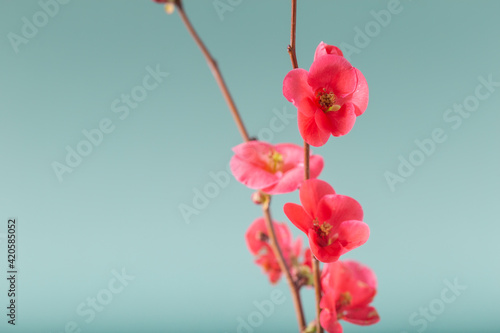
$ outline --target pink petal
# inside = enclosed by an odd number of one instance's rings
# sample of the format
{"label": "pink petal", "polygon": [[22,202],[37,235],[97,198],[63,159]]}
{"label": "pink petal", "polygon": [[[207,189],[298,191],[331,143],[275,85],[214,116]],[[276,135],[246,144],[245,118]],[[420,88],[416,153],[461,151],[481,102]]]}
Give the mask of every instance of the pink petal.
{"label": "pink petal", "polygon": [[310,248],[314,256],[320,261],[325,263],[329,263],[337,261],[342,253],[342,245],[338,242],[334,242],[328,246],[321,246],[319,237],[313,229],[310,229],[308,233],[309,241]]}
{"label": "pink petal", "polygon": [[319,57],[312,63],[307,80],[309,84],[314,92],[325,89],[327,93],[333,93],[337,96],[342,98],[353,93],[356,89],[357,85],[357,79],[356,70],[344,57],[331,54]]}
{"label": "pink petal", "polygon": [[278,182],[279,178],[279,174],[272,173],[270,170],[269,161],[269,154],[273,152],[274,148],[272,145],[265,142],[257,141],[251,141],[238,145],[233,148],[235,155],[231,158],[230,165],[231,170],[236,179],[252,189],[261,189],[272,185]]}
{"label": "pink petal", "polygon": [[304,69],[298,68],[290,71],[285,77],[283,83],[283,94],[287,100],[293,104],[294,106],[298,107],[300,102],[305,98],[309,97],[313,97],[313,92],[311,88],[307,82],[308,72]]}
{"label": "pink petal", "polygon": [[343,54],[341,50],[337,47],[332,45],[327,44],[322,41],[318,46],[315,52],[314,59],[315,60],[319,57],[323,55],[330,54],[341,56],[343,56]]}
{"label": "pink petal", "polygon": [[348,196],[336,194],[325,194],[319,201],[317,204],[317,217],[319,221],[326,222],[334,226],[338,226],[341,223],[348,220],[357,220],[362,221],[363,217],[363,211],[361,205],[354,199]]}
{"label": "pink petal", "polygon": [[337,314],[334,308],[330,309],[323,309],[320,314],[320,321],[321,325],[327,332],[332,333],[342,333],[343,329],[341,325],[338,321],[337,318]]}
{"label": "pink petal", "polygon": [[293,224],[302,231],[307,234],[309,229],[312,225],[312,219],[301,206],[293,203],[286,203],[284,206],[284,213]]}
{"label": "pink petal", "polygon": [[[314,117],[309,117],[298,111],[298,123],[299,131],[303,139],[309,144],[313,146],[318,147],[324,145],[328,140],[331,135],[329,131],[325,131],[318,127]],[[317,112],[322,112],[321,110]]]}
{"label": "pink petal", "polygon": [[346,103],[337,111],[333,111],[325,113],[325,116],[329,119],[330,131],[332,135],[337,137],[342,136],[350,132],[354,125],[356,120],[356,116],[355,109],[354,105],[350,103]]}
{"label": "pink petal", "polygon": [[275,150],[283,156],[283,166],[282,171],[285,172],[291,169],[293,169],[300,165],[304,166],[303,165],[304,159],[304,148],[298,145],[289,143],[279,144],[275,145]]}
{"label": "pink petal", "polygon": [[352,95],[350,101],[355,107],[355,112],[356,116],[363,114],[367,107],[369,99],[369,91],[368,87],[367,82],[363,74],[356,68],[357,80],[358,84],[356,89]]}
{"label": "pink petal", "polygon": [[335,130],[335,128],[332,123],[329,116],[337,116],[337,114],[340,110],[338,111],[331,111],[329,112],[319,111],[315,113],[315,121],[318,127],[322,130],[331,133]]}
{"label": "pink petal", "polygon": [[326,195],[331,195],[336,194],[332,186],[326,182],[318,179],[309,179],[303,183],[301,187],[299,192],[300,200],[305,211],[313,218],[317,217],[316,212],[317,207],[321,199]]}
{"label": "pink petal", "polygon": [[374,272],[368,267],[359,263],[359,262],[352,260],[343,261],[344,266],[350,270],[354,278],[365,283],[372,288],[375,289],[377,288],[377,278]]}
{"label": "pink petal", "polygon": [[361,325],[365,326],[374,324],[380,321],[379,315],[375,308],[371,306],[356,308],[347,310],[343,319],[349,322],[357,325]]}
{"label": "pink petal", "polygon": [[235,178],[240,182],[252,189],[260,189],[268,187],[275,184],[279,181],[279,177],[275,174],[269,172],[265,170],[260,167],[241,159],[237,156],[233,156],[230,161],[230,168]]}
{"label": "pink petal", "polygon": [[245,234],[245,238],[249,249],[252,254],[256,254],[265,246],[266,242],[260,240],[259,236],[261,233],[267,235],[267,230],[264,218],[256,218],[252,223],[247,230]]}
{"label": "pink petal", "polygon": [[343,222],[339,227],[338,232],[339,233],[338,240],[341,244],[343,248],[342,253],[343,254],[360,246],[364,244],[368,240],[370,232],[369,228],[367,224],[363,222],[354,220],[353,220]]}
{"label": "pink petal", "polygon": [[244,161],[252,164],[263,169],[268,169],[268,159],[269,153],[274,150],[274,146],[266,142],[256,140],[239,144],[232,149],[235,154],[239,158]]}
{"label": "pink petal", "polygon": [[271,195],[289,193],[297,190],[304,179],[304,167],[296,167],[295,169],[289,170],[285,173],[282,176],[276,183],[268,187],[262,189],[262,191]]}
{"label": "pink petal", "polygon": [[[330,278],[330,283],[335,283],[334,296],[338,299],[342,293],[348,292],[351,297],[351,303],[343,308],[345,310],[367,306],[371,303],[376,294],[376,290],[357,278],[355,271],[352,271],[350,266],[345,264],[345,262],[341,262],[341,269],[337,268],[337,275],[333,277],[338,281],[331,281],[334,279]],[[336,272],[330,272],[330,274],[334,274]]]}
{"label": "pink petal", "polygon": [[325,306],[321,305],[322,307],[326,307],[328,303],[332,307],[336,307],[336,297],[338,293],[338,289],[342,282],[342,276],[345,270],[342,261],[337,261],[331,263],[325,264],[322,271],[321,280],[321,284],[323,289],[325,293]]}
{"label": "pink petal", "polygon": [[[289,254],[291,250],[292,242],[292,236],[291,232],[286,223],[278,223],[273,221],[273,226],[275,230],[278,243],[283,252],[283,254]],[[266,229],[267,231],[267,226]]]}
{"label": "pink petal", "polygon": [[298,106],[298,110],[299,114],[301,113],[306,116],[311,117],[315,115],[316,111],[322,111],[314,101],[314,96],[310,97],[312,98],[305,98],[300,102]]}

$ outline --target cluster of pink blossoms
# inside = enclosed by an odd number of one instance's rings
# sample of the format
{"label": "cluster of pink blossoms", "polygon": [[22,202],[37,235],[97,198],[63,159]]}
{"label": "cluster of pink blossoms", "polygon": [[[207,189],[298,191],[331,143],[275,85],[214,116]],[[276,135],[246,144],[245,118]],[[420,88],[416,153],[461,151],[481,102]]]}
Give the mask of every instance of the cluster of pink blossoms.
{"label": "cluster of pink blossoms", "polygon": [[[322,327],[331,333],[343,333],[339,319],[360,325],[376,324],[380,319],[376,309],[370,305],[376,293],[377,287],[376,277],[371,269],[355,261],[339,261],[340,256],[364,244],[369,238],[369,227],[363,220],[362,206],[353,198],[336,193],[331,185],[317,178],[323,169],[324,161],[320,155],[308,154],[308,179],[304,181],[306,160],[304,148],[291,143],[274,145],[261,141],[253,140],[234,147],[230,167],[235,178],[248,187],[257,191],[251,197],[255,203],[268,205],[271,195],[282,194],[299,190],[301,205],[290,203],[284,204],[284,213],[295,226],[308,236],[309,248],[302,250],[302,238],[293,239],[291,232],[286,224],[272,221],[269,214],[264,218],[257,218],[250,226],[245,235],[248,248],[255,257],[255,263],[261,267],[273,284],[278,282],[285,268],[295,290],[303,286],[313,286],[313,257],[325,264],[320,276],[321,293],[319,321]],[[362,73],[348,62],[339,48],[321,42],[316,49],[313,62],[309,70],[295,68],[287,74],[283,83],[283,94],[298,110],[298,129],[306,144],[318,147],[325,145],[331,136],[338,137],[350,132],[356,120],[367,109],[369,92],[367,83]],[[166,13],[172,13],[176,5],[181,7],[181,0],[152,0],[157,3],[165,4]]]}
{"label": "cluster of pink blossoms", "polygon": [[[354,261],[339,261],[340,256],[364,244],[369,238],[369,227],[363,220],[362,206],[353,198],[336,193],[332,186],[325,181],[317,179],[322,171],[324,162],[322,156],[309,154],[310,179],[304,181],[304,148],[294,144],[271,144],[256,140],[241,144],[233,148],[234,154],[230,162],[232,172],[236,179],[251,189],[257,190],[257,202],[269,195],[288,193],[299,189],[300,205],[291,202],[284,205],[284,213],[293,224],[307,235],[310,247],[303,252],[301,239],[293,240],[289,228],[283,223],[272,222],[274,227],[278,244],[296,282],[300,285],[312,285],[312,255],[324,264],[321,277],[322,293],[320,323],[330,333],[342,333],[342,327],[337,320],[342,319],[358,325],[370,325],[379,321],[379,313],[370,305],[376,293],[376,277],[369,268]],[[283,83],[283,94],[298,110],[298,129],[305,142],[316,147],[326,144],[331,135],[335,137],[345,135],[353,128],[356,118],[364,112],[368,103],[368,85],[362,73],[348,62],[338,48],[321,42],[317,48],[309,71],[298,68],[288,72]],[[255,261],[269,277],[270,283],[276,283],[283,273],[269,242],[269,235],[264,218],[259,218],[252,223],[246,234],[246,239],[249,250],[256,257]]]}
{"label": "cluster of pink blossoms", "polygon": [[[298,237],[294,242],[290,230],[285,223],[280,223],[273,221],[274,228],[278,242],[284,257],[289,267],[291,267],[292,273],[298,279],[302,279],[302,283],[306,285],[312,283],[310,279],[312,272],[312,261],[311,252],[308,248],[302,253],[302,239]],[[251,225],[247,231],[245,236],[248,248],[252,254],[256,256],[255,263],[260,266],[269,277],[270,282],[274,284],[278,282],[282,274],[279,264],[275,256],[269,243],[269,235],[264,218],[257,218]]]}

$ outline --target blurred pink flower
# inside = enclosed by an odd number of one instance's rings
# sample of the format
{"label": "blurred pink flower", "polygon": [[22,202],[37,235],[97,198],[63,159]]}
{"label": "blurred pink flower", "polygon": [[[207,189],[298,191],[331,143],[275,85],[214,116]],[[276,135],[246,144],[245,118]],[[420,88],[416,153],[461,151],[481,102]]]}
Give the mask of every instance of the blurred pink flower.
{"label": "blurred pink flower", "polygon": [[[270,282],[274,284],[278,281],[282,273],[278,262],[270,245],[269,236],[264,218],[258,218],[249,227],[245,235],[247,245],[251,253],[256,256],[255,263],[263,268],[263,270],[269,277]],[[295,263],[300,255],[302,246],[301,247],[302,242],[299,237],[294,243],[292,237],[290,230],[285,223],[278,223],[273,220],[273,224],[278,242],[285,260],[290,267]]]}
{"label": "blurred pink flower", "polygon": [[351,323],[359,325],[371,325],[379,322],[380,318],[378,313],[374,307],[370,305],[376,295],[377,285],[377,280],[373,271],[369,268],[351,260],[339,261],[325,265],[322,272],[321,281],[323,293],[320,305],[322,309],[320,316],[320,322],[323,328],[332,333],[342,333],[343,329],[338,320],[342,319]]}
{"label": "blurred pink flower", "polygon": [[[260,141],[251,141],[241,144],[233,148],[235,155],[231,158],[230,167],[233,174],[237,180],[252,189],[257,189],[269,194],[280,194],[295,191],[303,181],[304,177],[304,151],[303,147],[293,144],[280,144],[274,145]],[[310,177],[314,178],[318,177],[323,168],[323,158],[318,155],[310,155]]]}

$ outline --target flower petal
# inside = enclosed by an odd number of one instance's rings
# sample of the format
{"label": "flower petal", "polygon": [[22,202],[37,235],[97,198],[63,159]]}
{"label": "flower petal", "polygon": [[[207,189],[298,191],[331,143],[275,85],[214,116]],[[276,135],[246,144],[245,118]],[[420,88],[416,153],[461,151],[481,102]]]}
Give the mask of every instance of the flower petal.
{"label": "flower petal", "polygon": [[342,333],[343,329],[340,323],[338,322],[337,317],[337,313],[336,313],[334,308],[330,308],[332,309],[323,309],[320,314],[320,321],[321,325],[327,332],[332,333]]}
{"label": "flower petal", "polygon": [[304,148],[298,145],[289,143],[285,143],[283,144],[278,144],[274,146],[275,150],[282,155],[283,159],[283,164],[282,171],[285,172],[298,166],[303,166],[304,160]]}
{"label": "flower petal", "polygon": [[319,198],[317,205],[317,215],[314,216],[320,221],[327,222],[334,226],[339,226],[343,221],[354,220],[362,221],[363,217],[363,211],[361,205],[354,199],[348,196],[336,194],[325,193],[322,198]]}
{"label": "flower petal", "polygon": [[[298,123],[299,131],[303,139],[309,144],[313,146],[318,147],[324,145],[328,140],[331,134],[327,131],[322,130],[316,123],[314,115],[313,117],[307,116],[300,112],[298,112]],[[322,112],[321,110],[317,112]]]}
{"label": "flower petal", "polygon": [[307,213],[313,218],[317,217],[316,212],[317,207],[320,201],[323,197],[327,195],[331,195],[335,194],[335,191],[331,185],[324,181],[317,179],[308,179],[301,186],[299,194],[301,203]]}
{"label": "flower petal", "polygon": [[313,117],[317,111],[321,111],[321,110],[318,105],[314,102],[314,99],[310,98],[304,98],[299,104],[297,108],[298,108],[298,112],[303,114],[304,115],[309,117]]}
{"label": "flower petal", "polygon": [[314,60],[315,60],[319,57],[328,54],[332,54],[340,56],[344,56],[341,50],[337,47],[333,45],[329,45],[325,43],[322,40],[318,46],[315,51]]}
{"label": "flower petal", "polygon": [[365,283],[372,288],[375,289],[377,288],[377,278],[374,272],[368,267],[359,263],[359,262],[352,260],[344,260],[343,262],[344,266],[350,270],[354,278]]}
{"label": "flower petal", "polygon": [[230,168],[235,178],[240,182],[252,189],[260,189],[268,187],[275,184],[279,181],[279,177],[253,164],[241,159],[237,156],[233,156],[230,161]]}
{"label": "flower petal", "polygon": [[379,315],[377,311],[374,307],[370,306],[366,306],[364,307],[354,308],[346,311],[343,319],[353,324],[365,326],[374,324],[380,321]]}
{"label": "flower petal", "polygon": [[279,174],[270,171],[269,160],[269,155],[274,151],[274,147],[268,143],[260,141],[251,141],[235,146],[233,150],[235,154],[230,161],[230,168],[235,178],[240,182],[253,189],[260,189],[271,186],[277,183],[280,178]]}
{"label": "flower petal", "polygon": [[304,210],[302,206],[292,203],[286,203],[284,206],[284,213],[293,224],[302,231],[307,234],[309,229],[312,225],[312,219],[310,215]]}
{"label": "flower petal", "polygon": [[338,230],[339,235],[338,238],[338,242],[343,246],[342,253],[343,254],[364,244],[368,240],[370,232],[369,228],[367,224],[363,222],[354,220],[350,220],[341,223]]}
{"label": "flower petal", "polygon": [[297,107],[301,101],[305,98],[313,96],[313,92],[311,88],[307,82],[308,72],[304,69],[298,68],[290,71],[285,77],[283,83],[283,94],[287,100]]}
{"label": "flower petal", "polygon": [[336,241],[330,245],[326,246],[321,246],[321,240],[317,234],[313,229],[310,229],[308,233],[309,240],[309,244],[312,252],[317,259],[318,260],[325,263],[329,263],[337,261],[342,253],[342,247],[340,243]]}
{"label": "flower petal", "polygon": [[316,59],[311,65],[307,81],[311,87],[313,92],[324,89],[327,93],[333,93],[338,97],[343,98],[351,94],[356,90],[357,84],[357,79],[356,70],[344,57],[332,54],[324,55]]}
{"label": "flower petal", "polygon": [[333,131],[334,127],[333,127],[329,117],[328,114],[331,114],[336,115],[338,111],[323,112],[325,111],[319,111],[314,114],[315,121],[318,127],[322,130],[330,133]]}
{"label": "flower petal", "polygon": [[236,156],[245,161],[263,169],[268,169],[269,154],[274,149],[273,145],[263,141],[254,140],[256,141],[251,141],[242,143],[236,146],[232,149]]}
{"label": "flower petal", "polygon": [[363,114],[367,107],[369,99],[369,91],[368,87],[367,82],[363,74],[356,68],[357,80],[357,87],[350,99],[350,101],[355,107],[355,112],[356,116]]}
{"label": "flower petal", "polygon": [[351,103],[346,103],[337,111],[333,111],[325,113],[325,116],[329,119],[330,131],[332,135],[337,137],[342,136],[350,132],[353,127],[355,123],[356,119],[355,106]]}
{"label": "flower petal", "polygon": [[265,246],[266,242],[261,240],[260,235],[263,234],[267,236],[267,230],[264,218],[256,218],[252,223],[247,230],[245,234],[246,243],[251,253],[255,255],[258,254],[261,249]]}

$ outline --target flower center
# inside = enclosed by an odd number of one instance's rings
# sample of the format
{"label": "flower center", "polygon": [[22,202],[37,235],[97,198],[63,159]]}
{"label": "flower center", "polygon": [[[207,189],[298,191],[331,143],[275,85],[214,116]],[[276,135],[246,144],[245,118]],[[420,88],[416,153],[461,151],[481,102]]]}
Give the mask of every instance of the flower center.
{"label": "flower center", "polygon": [[337,319],[340,319],[344,317],[345,313],[346,312],[341,309],[350,305],[352,301],[352,295],[348,292],[344,292],[339,295],[339,298],[336,303],[337,313]]}
{"label": "flower center", "polygon": [[317,101],[319,105],[324,112],[337,111],[341,108],[341,105],[337,104],[336,103],[337,98],[335,94],[331,93],[327,93],[324,90],[322,91],[317,92],[316,97],[317,95]]}
{"label": "flower center", "polygon": [[326,222],[322,223],[324,224],[319,225],[319,223],[316,219],[313,223],[313,228],[316,233],[321,240],[321,241],[320,245],[324,247],[330,245],[334,242],[333,241],[339,236],[335,235],[332,237],[330,236],[330,232],[333,227],[333,226]]}
{"label": "flower center", "polygon": [[268,162],[272,173],[277,173],[275,172],[281,171],[283,164],[283,158],[282,154],[281,154],[276,151],[273,151],[269,153],[269,162]]}
{"label": "flower center", "polygon": [[263,242],[267,242],[269,239],[268,235],[260,231],[256,234],[256,239]]}
{"label": "flower center", "polygon": [[339,298],[337,301],[337,306],[340,307],[348,306],[351,302],[352,301],[352,297],[350,293],[348,292],[343,292],[345,293],[341,293]]}

